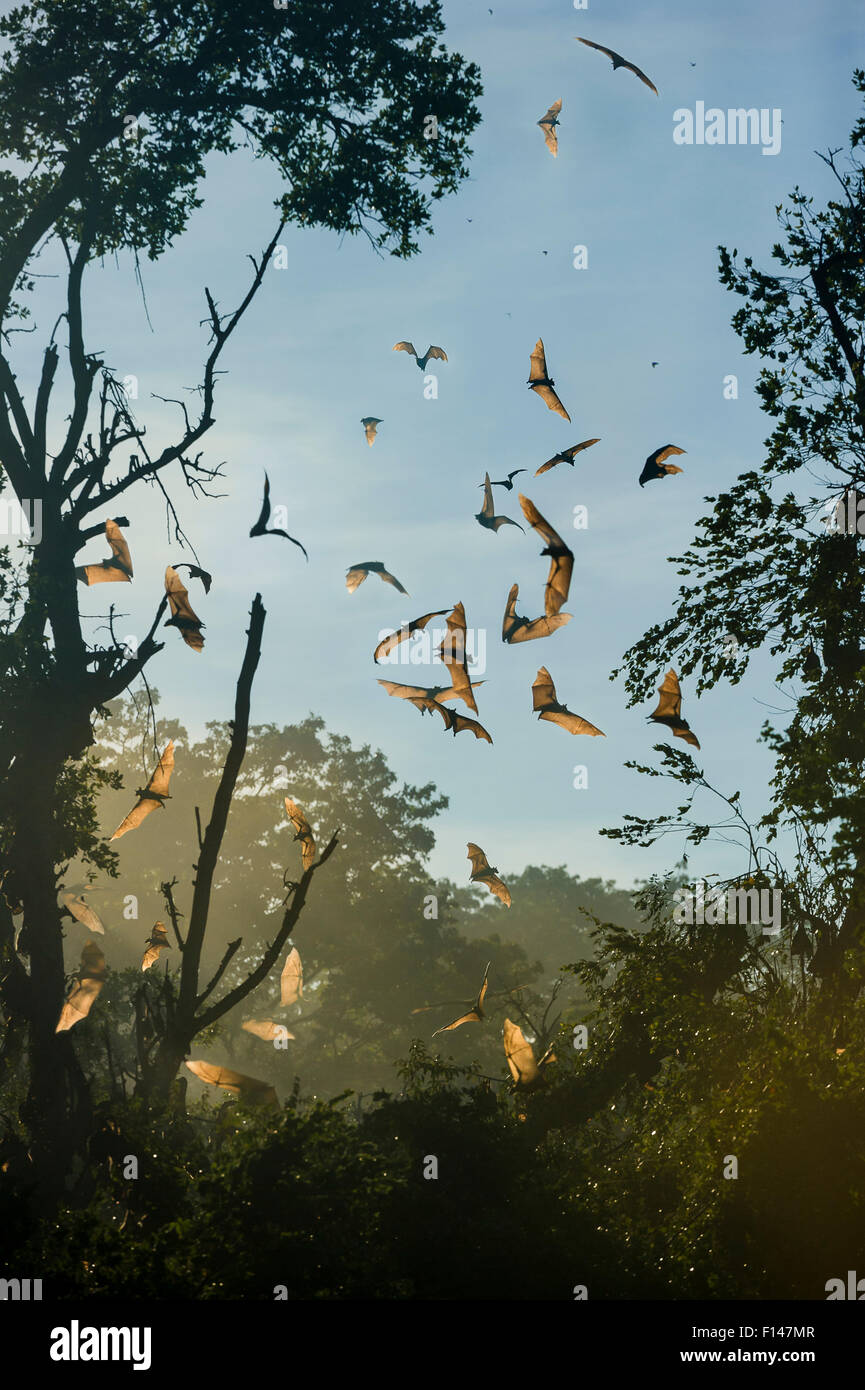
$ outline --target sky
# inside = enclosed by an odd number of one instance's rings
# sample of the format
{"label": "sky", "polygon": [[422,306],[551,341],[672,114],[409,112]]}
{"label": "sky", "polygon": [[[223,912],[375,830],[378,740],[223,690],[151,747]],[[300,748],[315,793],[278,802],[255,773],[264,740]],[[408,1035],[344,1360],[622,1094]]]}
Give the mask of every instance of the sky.
{"label": "sky", "polygon": [[[469,181],[434,211],[434,234],[411,261],[377,257],[367,240],[298,228],[283,234],[286,269],[268,268],[262,289],[225,355],[205,461],[226,463],[218,500],[194,501],[176,475],[168,480],[184,526],[215,581],[208,597],[191,586],[192,603],[206,624],[204,653],[196,655],[173,634],[147,671],[162,697],[161,712],[201,734],[207,721],[230,718],[251,597],[260,590],[268,613],[251,719],[288,725],[318,713],[331,730],[383,750],[400,782],[435,783],[451,802],[437,822],[431,872],[463,882],[469,839],[510,874],[540,863],[628,883],[672,866],[684,847],[680,836],[651,850],[626,848],[598,834],[625,816],[675,808],[676,789],[626,769],[627,760],[655,761],[659,730],[644,719],[654,704],[628,710],[622,682],[608,679],[628,647],[672,610],[678,579],[668,559],[688,546],[706,498],[761,462],[769,424],[752,393],[760,363],[743,355],[729,321],[738,303],[717,281],[719,243],[768,265],[777,205],[797,184],[824,200],[831,176],[813,152],[844,144],[859,111],[851,71],[862,62],[862,6],[854,0],[730,0],[723,5],[590,0],[585,10],[554,0],[445,3],[446,43],[480,66],[484,88]],[[142,267],[146,314],[130,256],[87,271],[84,337],[121,374],[138,378],[137,411],[156,449],[169,439],[170,416],[155,396],[174,397],[196,386],[206,349],[204,285],[226,306],[236,304],[275,225],[276,174],[245,151],[210,161],[203,205],[168,255]],[[376,677],[446,685],[439,663],[376,669],[371,654],[383,630],[460,601],[487,645],[478,715],[495,744],[458,736],[384,693]],[[771,762],[757,735],[779,697],[768,662],[759,658],[739,686],[723,683],[696,701],[685,682],[683,712],[701,739],[704,772],[756,818],[766,808]],[[548,563],[534,532],[483,530],[474,519],[485,470],[497,479],[523,467],[517,482],[576,552],[567,627],[540,641],[504,647],[499,636],[507,590],[518,581],[520,614],[540,615]],[[165,564],[180,557],[155,488],[123,498],[136,579],[120,596],[119,633],[144,636],[160,598]],[[766,156],[759,145],[675,144],[675,111],[704,106],[781,109],[781,152]],[[606,738],[574,737],[532,715],[531,685],[540,664],[550,668],[560,700],[601,728]],[[290,530],[310,555],[276,538],[250,539],[266,469]],[[530,353],[539,335],[571,425],[549,411],[526,386]],[[670,441],[685,449],[682,475],[638,488],[645,456]],[[351,596],[344,585],[349,564],[380,559],[410,592],[407,599],[372,576]],[[394,342],[442,345],[449,361],[431,364],[438,398],[425,399],[424,376]],[[745,867],[734,847],[714,844],[690,855],[695,873],[733,873]],[[625,54],[652,78],[660,95],[573,38],[577,33]],[[559,449],[597,435],[597,446],[536,480],[534,470]],[[16,342],[20,385],[33,390],[39,334]],[[553,159],[535,122],[561,97],[558,158]],[[48,335],[57,313],[50,281],[41,282],[37,326]],[[495,489],[496,509],[522,522],[516,493]],[[105,613],[105,588],[81,595],[84,613]],[[375,446],[367,448],[360,418],[382,418]],[[100,560],[106,544],[97,538],[79,559]],[[738,399],[724,399],[724,378],[736,374]],[[572,528],[576,506],[587,508],[587,528]],[[574,768],[586,766],[589,786],[574,788]],[[587,268],[574,268],[574,247],[587,248]]]}

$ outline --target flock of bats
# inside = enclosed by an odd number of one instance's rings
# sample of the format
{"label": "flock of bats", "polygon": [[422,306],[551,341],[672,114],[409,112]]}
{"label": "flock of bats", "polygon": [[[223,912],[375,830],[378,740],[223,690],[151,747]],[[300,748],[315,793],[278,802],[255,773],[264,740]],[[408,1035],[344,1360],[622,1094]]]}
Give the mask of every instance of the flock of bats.
{"label": "flock of bats", "polygon": [[[434,711],[453,735],[466,731],[491,744],[493,740],[481,723],[448,707],[456,701],[478,714],[474,693],[484,682],[471,680],[466,644],[467,624],[461,601],[452,608],[425,613],[380,641],[373,654],[376,664],[436,617],[446,616],[446,635],[436,653],[450,676],[449,686],[413,686],[380,679],[387,694],[405,700],[424,714]],[[510,586],[502,626],[502,642],[512,644],[547,638],[573,617],[562,611],[569,594],[575,554],[527,496],[517,494],[525,521],[545,541],[541,555],[551,560],[544,591],[544,614],[533,619],[517,615],[518,583]],[[87,1016],[105,981],[105,956],[92,939],[83,948],[79,973],[60,1014],[57,1031],[66,1031]],[[532,712],[574,735],[604,736],[600,729],[559,702],[551,673],[541,665],[532,686]],[[174,763],[173,742],[169,742],[146,786],[136,791],[137,801],[110,838],[117,839],[139,826],[153,810],[166,806]],[[165,624],[176,628],[189,647],[200,652],[204,646],[203,628],[174,565],[166,567],[164,600],[171,612]],[[75,571],[82,583],[129,582],[134,578],[130,553],[118,519],[104,523],[111,557]],[[539,1060],[518,1025],[506,1018],[503,1027],[505,1058],[514,1081],[526,1087],[537,1083],[548,1063],[556,1059],[550,1049]],[[200,1059],[185,1064],[198,1079],[250,1100],[275,1105],[277,1094],[270,1084]],[[682,697],[676,672],[669,670],[659,690],[660,702],[649,718],[699,750],[700,744],[681,714]],[[548,371],[543,341],[539,338],[531,355],[528,385],[555,414],[571,422]],[[521,467],[498,481],[485,474],[478,524],[496,533],[506,524],[525,529],[510,517],[496,514],[493,487],[512,491]],[[470,882],[485,886],[507,908],[512,894],[479,845],[469,842]],[[315,864],[316,844],[310,824],[297,803],[286,797],[285,809],[300,846],[303,871]],[[303,968],[297,948],[291,947],[280,977],[280,1004],[287,1007],[303,996]],[[365,561],[348,567],[345,585],[351,594],[373,573],[405,595],[408,591],[381,561]],[[686,451],[667,443],[648,456],[639,477],[639,485],[683,471],[665,460]],[[105,933],[99,916],[76,889],[61,894],[61,905],[92,932]],[[308,554],[301,542],[280,528],[267,526],[271,516],[270,483],[266,472],[261,512],[249,533],[251,537],[282,536]],[[248,1019],[242,1028],[267,1043],[282,1042],[295,1036],[274,1019]],[[471,1022],[483,1022],[490,963],[476,998],[469,1010],[435,1031],[433,1037]],[[147,972],[170,945],[164,923],[156,922],[147,941],[140,969]],[[563,101],[557,99],[537,123],[553,156],[558,152],[557,128]],[[611,58],[613,69],[626,68],[657,95],[657,88],[639,68],[609,48],[580,37],[579,41]],[[534,476],[541,476],[601,441],[593,437],[562,450],[537,468]],[[396,343],[392,351],[406,351],[423,372],[430,360],[449,361],[443,347],[431,344],[421,357],[409,340]],[[372,448],[381,419],[370,415],[361,420],[368,445]],[[185,566],[209,590],[211,577],[196,565]]]}

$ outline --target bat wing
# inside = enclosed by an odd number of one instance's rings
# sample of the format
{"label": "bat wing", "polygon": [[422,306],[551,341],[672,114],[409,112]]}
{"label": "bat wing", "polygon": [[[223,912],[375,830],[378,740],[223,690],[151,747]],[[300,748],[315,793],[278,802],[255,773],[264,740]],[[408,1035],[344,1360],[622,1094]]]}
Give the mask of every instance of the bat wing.
{"label": "bat wing", "polygon": [[494,506],[492,488],[488,471],[485,475],[484,486],[484,498],[479,519],[484,518],[490,520],[494,519]]}
{"label": "bat wing", "polygon": [[82,980],[74,985],[62,1009],[55,1033],[67,1031],[88,1015],[103,986],[104,981],[92,978]]}
{"label": "bat wing", "polygon": [[571,418],[553,387],[545,384],[536,384],[531,387],[540,397],[544,402],[548,409],[556,413],[564,419],[569,422]]}
{"label": "bat wing", "polygon": [[301,841],[302,857],[302,867],[305,872],[315,861],[316,846],[309,822],[302,811],[293,800],[285,798],[285,809]]}
{"label": "bat wing", "polygon": [[395,351],[403,350],[409,353],[417,359],[417,353],[412,343],[408,341],[401,341],[394,345],[392,350]]}
{"label": "bat wing", "polygon": [[408,592],[396,578],[385,569],[380,570],[380,577],[382,581],[390,584],[403,594],[408,596]]}
{"label": "bat wing", "polygon": [[111,841],[118,838],[139,826],[148,815],[161,804],[157,801],[147,798],[138,801],[111,836]]}
{"label": "bat wing", "polygon": [[571,621],[572,615],[565,613],[559,613],[542,617],[529,621],[523,626],[519,628],[510,640],[514,643],[538,639],[551,635],[554,631]]}
{"label": "bat wing", "polygon": [[104,935],[105,931],[104,925],[96,912],[84,899],[73,893],[66,893],[61,895],[61,902],[69,911],[75,919],[85,925],[89,931]]}
{"label": "bat wing", "polygon": [[486,856],[480,847],[472,842],[468,842],[467,846],[468,852],[467,858],[471,861],[472,868],[471,877],[489,868],[489,864]]}
{"label": "bat wing", "polygon": [[368,569],[357,566],[349,569],[346,578],[346,587],[351,594],[364,582],[368,574]]}
{"label": "bat wing", "polygon": [[506,1017],[503,1026],[503,1037],[505,1057],[512,1077],[515,1083],[529,1084],[537,1078],[538,1070],[532,1047],[525,1038],[520,1027]]}
{"label": "bat wing", "polygon": [[572,734],[577,735],[582,734],[592,736],[605,736],[599,729],[586,720],[563,707],[558,709],[541,711],[538,718],[558,724]]}
{"label": "bat wing", "polygon": [[448,616],[446,622],[448,631],[437,653],[440,658],[450,671],[453,688],[457,694],[472,711],[477,713],[477,708],[472,691],[472,685],[466,665],[466,624],[464,606],[460,601]]}
{"label": "bat wing", "polygon": [[480,1022],[480,1015],[473,1009],[450,1023],[436,1030],[432,1036],[434,1037],[443,1032],[453,1030],[466,1023],[473,1022]]}
{"label": "bat wing", "polygon": [[199,652],[203,649],[204,639],[201,630],[203,624],[192,608],[188,598],[188,592],[176,571],[168,565],[165,576],[165,588],[172,615],[166,625],[176,626],[180,631],[184,641],[192,649]]}
{"label": "bat wing", "polygon": [[292,1004],[303,995],[303,973],[301,959],[297,950],[294,946],[286,958],[280,980],[282,1005]]}
{"label": "bat wing", "polygon": [[652,81],[648,78],[646,74],[630,61],[624,60],[621,65],[629,70],[636,76],[656,94],[654,95],[659,95],[658,91]]}
{"label": "bat wing", "polygon": [[671,727],[675,737],[681,738],[690,745],[700,749],[700,744],[696,736],[690,729],[685,721],[681,721],[677,724]]}
{"label": "bat wing", "polygon": [[672,444],[668,444],[655,451],[646,460],[647,465],[650,463],[657,465],[662,464],[668,458],[672,456],[683,455],[686,451]]}
{"label": "bat wing", "polygon": [[590,47],[606,55],[613,61],[617,59],[621,60],[618,54],[606,47],[584,38],[577,36],[577,40],[585,45]]}
{"label": "bat wing", "polygon": [[394,682],[379,679],[377,683],[381,684],[390,696],[411,700],[419,698],[429,699],[431,703],[434,702],[427,688],[401,684]]}
{"label": "bat wing", "polygon": [[147,785],[147,789],[161,796],[167,796],[171,777],[174,767],[174,748],[173,741],[169,741]]}
{"label": "bat wing", "polygon": [[511,906],[511,896],[509,890],[503,881],[495,874],[490,874],[481,880],[491,893],[501,901],[507,907]]}
{"label": "bat wing", "polygon": [[455,735],[464,730],[469,730],[474,733],[476,738],[492,744],[493,740],[487,730],[477,721],[462,715],[454,711],[451,715],[450,727]]}
{"label": "bat wing", "polygon": [[553,555],[545,591],[545,611],[547,616],[554,616],[558,614],[568,597],[572,575],[574,557],[569,548],[564,547],[565,553]]}
{"label": "bat wing", "polygon": [[430,345],[427,351],[425,360],[434,359],[448,361],[446,352],[440,347],[434,345]]}
{"label": "bat wing", "polygon": [[488,973],[492,962],[488,962],[485,972],[484,978],[475,1003],[475,1009],[483,1018],[483,1005],[486,995],[488,987]]}
{"label": "bat wing", "polygon": [[496,532],[503,526],[507,524],[514,525],[523,532],[523,527],[518,523],[511,519],[503,515],[493,517],[490,523],[491,528]]}
{"label": "bat wing", "polygon": [[106,537],[109,543],[115,568],[119,568],[122,572],[125,579],[131,580],[133,575],[132,563],[129,549],[120,527],[112,520],[107,520],[105,524]]}
{"label": "bat wing", "polygon": [[502,623],[502,641],[508,643],[518,640],[517,636],[521,625],[516,610],[516,602],[519,591],[518,583],[514,583],[509,591]]}
{"label": "bat wing", "polygon": [[547,116],[537,123],[542,130],[546,145],[555,158],[557,156],[558,145],[557,138],[557,133],[554,124],[549,121],[549,112]]}
{"label": "bat wing", "polygon": [[169,943],[165,942],[159,944],[150,946],[146,950],[142,959],[141,970],[145,971],[158,961],[161,950],[169,948]]}
{"label": "bat wing", "polygon": [[423,630],[434,616],[444,616],[448,610],[437,610],[410,621],[407,627],[402,627],[380,642],[374,652],[374,660],[377,662],[410,636],[415,630]]}
{"label": "bat wing", "polygon": [[266,1042],[272,1042],[278,1040],[284,1041],[290,1039],[295,1040],[295,1035],[287,1030],[285,1026],[272,1020],[253,1020],[244,1021],[241,1026],[246,1031]]}
{"label": "bat wing", "polygon": [[599,437],[587,440],[563,450],[558,454],[546,462],[536,471],[535,476],[541,475],[566,460],[572,464],[577,454],[599,442]]}
{"label": "bat wing", "polygon": [[221,1067],[199,1060],[185,1062],[186,1067],[197,1077],[204,1082],[217,1086],[242,1099],[263,1104],[277,1104],[276,1090],[267,1082],[259,1080],[225,1067]]}
{"label": "bat wing", "polygon": [[547,461],[536,470],[535,477],[539,476],[554,468],[563,461],[562,455],[557,455]]}
{"label": "bat wing", "polygon": [[361,421],[365,431],[365,435],[368,444],[371,448],[377,433],[377,427],[382,421],[373,417],[364,417]]}
{"label": "bat wing", "polygon": [[253,527],[250,531],[250,536],[255,536],[264,534],[269,519],[271,514],[270,493],[270,486],[267,472],[265,470],[265,482],[262,506],[258,517]]}
{"label": "bat wing", "polygon": [[541,337],[537,341],[534,351],[530,355],[530,375],[529,382],[540,381],[545,381],[548,377],[544,346]]}
{"label": "bat wing", "polygon": [[547,668],[541,666],[532,685],[533,711],[537,712],[557,703],[557,698],[554,683]]}
{"label": "bat wing", "polygon": [[680,686],[675,670],[671,669],[665,675],[662,686],[657,689],[660,699],[657,707],[650,717],[657,720],[661,720],[670,718],[679,719],[681,714],[681,706],[682,700]]}

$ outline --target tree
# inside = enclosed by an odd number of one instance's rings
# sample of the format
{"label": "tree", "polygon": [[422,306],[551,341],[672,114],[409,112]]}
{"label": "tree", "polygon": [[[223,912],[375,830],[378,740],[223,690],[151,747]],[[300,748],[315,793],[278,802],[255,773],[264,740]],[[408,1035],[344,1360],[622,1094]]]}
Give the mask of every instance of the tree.
{"label": "tree", "polygon": [[[13,163],[0,178],[0,466],[27,515],[42,512],[26,572],[15,570],[6,588],[7,610],[0,634],[0,846],[7,905],[24,911],[18,949],[30,959],[25,1005],[31,1072],[28,1114],[38,1154],[47,1161],[61,1139],[69,1085],[78,1082],[71,1040],[54,1032],[64,985],[61,923],[55,891],[61,865],[82,848],[104,870],[112,864],[95,822],[93,794],[100,777],[89,758],[95,715],[133,682],[162,647],[156,636],[166,599],[134,654],[113,637],[105,646],[86,636],[79,609],[74,559],[123,496],[147,481],[163,489],[178,547],[186,545],[164,481],[171,467],[194,492],[202,492],[219,471],[206,465],[197,447],[213,424],[217,376],[228,344],[262,282],[282,227],[289,221],[367,235],[376,247],[407,257],[429,225],[431,202],[452,191],[466,174],[467,140],[477,121],[478,71],[438,43],[443,27],[437,0],[418,6],[407,0],[360,0],[348,13],[338,0],[291,0],[285,9],[230,0],[218,7],[195,0],[45,0],[16,7],[0,21],[0,150]],[[210,341],[195,412],[179,403],[180,424],[173,441],[152,455],[124,392],[100,354],[87,349],[82,292],[85,272],[94,259],[121,250],[156,259],[172,245],[199,201],[207,154],[235,152],[242,144],[274,162],[283,179],[276,231],[257,258],[238,308],[227,312],[205,287]],[[40,250],[53,238],[63,247],[67,265],[65,299],[44,350],[40,378],[29,404],[12,368],[10,337],[28,315]],[[57,400],[61,323],[65,324],[69,390],[63,405]],[[447,136],[425,139],[424,118],[432,109]]]}

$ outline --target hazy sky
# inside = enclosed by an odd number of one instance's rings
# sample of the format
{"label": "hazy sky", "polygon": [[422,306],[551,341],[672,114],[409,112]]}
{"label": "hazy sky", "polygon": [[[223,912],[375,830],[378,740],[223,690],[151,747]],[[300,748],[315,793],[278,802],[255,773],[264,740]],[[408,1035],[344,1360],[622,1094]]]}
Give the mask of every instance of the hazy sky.
{"label": "hazy sky", "polygon": [[[812,152],[844,143],[858,111],[850,73],[862,59],[862,5],[855,0],[730,0],[721,6],[687,0],[594,0],[582,11],[561,0],[446,3],[447,43],[480,65],[485,89],[470,182],[435,212],[435,233],[411,262],[377,258],[365,239],[294,229],[284,237],[289,268],[272,269],[226,357],[206,459],[227,462],[221,500],[195,503],[175,476],[171,492],[215,586],[191,599],[207,625],[204,654],[195,655],[173,634],[148,671],[168,713],[200,733],[206,720],[229,718],[250,598],[260,588],[269,614],[252,720],[292,723],[315,711],[336,731],[383,749],[400,780],[437,783],[451,803],[438,825],[433,871],[464,881],[466,840],[477,840],[504,871],[542,862],[629,882],[677,859],[681,840],[647,851],[624,849],[596,833],[630,813],[677,804],[674,790],[623,768],[627,758],[651,759],[658,734],[607,677],[629,645],[669,612],[677,577],[666,559],[688,543],[705,497],[761,461],[768,425],[751,392],[758,364],[743,357],[729,323],[737,302],[716,281],[719,242],[765,262],[776,235],[774,207],[797,183],[824,199],[830,176]],[[120,373],[138,376],[138,412],[156,449],[167,440],[165,411],[150,395],[176,396],[197,383],[206,338],[204,284],[229,308],[245,287],[249,254],[265,246],[275,225],[273,171],[244,152],[211,162],[205,204],[170,255],[142,267],[152,332],[128,257],[87,273],[86,339]],[[492,748],[386,697],[375,677],[446,684],[440,665],[376,669],[371,654],[382,629],[463,600],[470,628],[486,629],[486,684],[478,694],[479,716],[496,740]],[[548,639],[508,648],[499,639],[506,592],[518,580],[522,615],[540,614],[547,563],[535,533],[483,531],[474,519],[485,469],[495,478],[524,466],[518,482],[576,552],[568,626]],[[685,682],[684,713],[700,737],[705,771],[756,815],[765,807],[769,759],[755,737],[778,693],[760,662],[743,682],[695,700]],[[143,636],[160,595],[165,562],[176,558],[155,488],[126,499],[136,581],[122,592],[123,632]],[[759,146],[676,145],[673,112],[704,106],[782,109],[782,152],[766,157]],[[561,700],[606,731],[606,739],[576,738],[532,716],[531,683],[541,663],[550,668]],[[250,540],[265,470],[311,560],[279,539]],[[526,388],[530,352],[539,334],[572,425],[559,418]],[[390,349],[401,338],[443,345],[450,361],[435,364],[439,398],[428,400],[414,361]],[[646,454],[670,441],[686,449],[682,475],[640,489],[636,482]],[[381,559],[409,589],[408,600],[372,576],[353,596],[344,587],[347,566]],[[578,33],[622,52],[651,76],[661,97],[573,38]],[[602,443],[537,480],[533,471],[557,450],[593,435]],[[563,98],[557,160],[548,153],[536,121],[555,98]],[[736,870],[741,862],[722,846],[691,857],[698,870]],[[36,340],[16,339],[22,384],[32,384]],[[384,419],[373,449],[367,447],[359,420],[369,414]],[[496,489],[497,509],[522,521],[516,495]],[[105,612],[105,589],[83,595],[84,612]],[[723,399],[725,374],[738,375],[739,400]],[[589,788],[573,789],[574,765],[588,766]],[[588,507],[588,529],[572,530],[573,508]],[[573,269],[574,245],[588,247],[588,269]],[[48,332],[57,312],[47,302],[38,327]],[[105,542],[94,542],[82,559],[100,559]]]}

